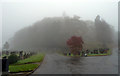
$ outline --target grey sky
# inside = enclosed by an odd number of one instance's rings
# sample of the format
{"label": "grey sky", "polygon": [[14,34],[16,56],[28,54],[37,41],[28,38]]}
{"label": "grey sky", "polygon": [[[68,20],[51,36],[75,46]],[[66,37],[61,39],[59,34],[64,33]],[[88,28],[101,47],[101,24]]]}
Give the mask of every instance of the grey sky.
{"label": "grey sky", "polygon": [[[3,43],[9,39],[14,35],[14,33],[22,28],[33,24],[33,23],[42,19],[45,17],[51,17],[58,16],[62,16],[62,13],[65,12],[66,12],[68,16],[70,16],[77,15],[81,17],[81,19],[86,20],[94,20],[95,18],[98,14],[111,25],[117,30],[118,22],[118,2],[119,0],[85,0],[42,0],[36,1],[38,0],[32,0],[28,1],[28,0],[25,2],[22,0],[18,2],[17,0],[4,0],[6,1],[2,1],[2,39]],[[0,32],[0,36],[1,38],[1,34]],[[1,41],[0,44],[1,46]],[[1,13],[1,10],[0,12]],[[1,18],[1,15],[0,16]]]}

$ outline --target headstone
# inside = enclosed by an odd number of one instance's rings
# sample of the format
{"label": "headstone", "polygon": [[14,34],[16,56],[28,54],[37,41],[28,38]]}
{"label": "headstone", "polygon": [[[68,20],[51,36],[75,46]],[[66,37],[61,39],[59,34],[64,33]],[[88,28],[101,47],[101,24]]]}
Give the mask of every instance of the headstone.
{"label": "headstone", "polygon": [[91,55],[92,54],[95,52],[91,51]]}
{"label": "headstone", "polygon": [[88,48],[86,51],[87,55],[89,52]]}
{"label": "headstone", "polygon": [[23,59],[23,51],[20,51],[19,54],[20,59]]}
{"label": "headstone", "polygon": [[95,53],[98,54],[98,50],[96,48]]}

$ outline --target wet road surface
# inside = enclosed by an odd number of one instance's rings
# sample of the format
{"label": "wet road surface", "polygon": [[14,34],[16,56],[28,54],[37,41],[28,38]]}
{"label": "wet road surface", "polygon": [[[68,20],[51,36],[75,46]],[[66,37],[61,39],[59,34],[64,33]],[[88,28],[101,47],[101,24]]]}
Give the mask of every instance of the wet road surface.
{"label": "wet road surface", "polygon": [[113,49],[112,53],[113,54],[109,56],[105,56],[89,57],[80,57],[74,58],[70,57],[62,56],[58,54],[47,54],[42,64],[41,65],[33,74],[118,74],[118,49]]}

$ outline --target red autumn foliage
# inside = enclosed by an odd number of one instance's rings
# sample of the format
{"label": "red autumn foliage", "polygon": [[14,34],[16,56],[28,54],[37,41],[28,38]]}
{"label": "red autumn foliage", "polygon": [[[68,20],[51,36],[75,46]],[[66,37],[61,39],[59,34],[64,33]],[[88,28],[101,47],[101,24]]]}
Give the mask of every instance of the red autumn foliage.
{"label": "red autumn foliage", "polygon": [[81,37],[79,36],[80,37],[74,36],[71,37],[71,38],[66,41],[68,42],[66,42],[69,47],[70,48],[72,53],[75,54],[82,50],[83,46],[82,46],[84,43]]}

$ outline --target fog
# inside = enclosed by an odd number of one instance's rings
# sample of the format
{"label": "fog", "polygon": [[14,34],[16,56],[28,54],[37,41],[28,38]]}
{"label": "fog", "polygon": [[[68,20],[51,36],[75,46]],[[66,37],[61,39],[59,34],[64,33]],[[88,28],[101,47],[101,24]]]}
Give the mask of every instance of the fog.
{"label": "fog", "polygon": [[24,28],[15,33],[15,34],[11,40],[10,41],[11,49],[16,50],[34,50],[39,51],[39,50],[47,48],[48,49],[56,49],[63,50],[67,49],[66,42],[71,36],[80,36],[82,37],[84,42],[85,42],[85,47],[90,49],[95,48],[106,48],[110,47],[110,44],[114,45],[114,37],[113,32],[115,32],[109,24],[103,20],[100,19],[100,16],[97,16],[94,22],[89,20],[90,21],[81,20],[79,16],[76,16],[70,17],[65,14],[64,13],[62,17],[47,17],[40,21],[38,21],[32,25]]}
{"label": "fog", "polygon": [[[57,1],[51,0],[53,1],[46,1],[48,0],[42,1],[42,0],[38,2],[33,1],[29,2],[7,2],[7,1],[2,3],[3,23],[3,34],[2,36],[3,40],[3,44],[7,41],[9,41],[11,44],[11,48],[20,48],[18,49],[33,48],[50,47],[66,48],[66,44],[65,43],[67,39],[73,35],[81,35],[85,41],[87,46],[86,47],[92,43],[93,44],[87,48],[92,47],[95,45],[92,41],[93,41],[99,45],[102,44],[103,41],[106,41],[102,38],[98,39],[97,36],[98,34],[100,37],[99,33],[96,32],[97,27],[95,27],[95,23],[94,21],[97,15],[100,15],[102,19],[103,19],[107,22],[102,21],[104,22],[103,25],[105,24],[106,25],[110,25],[108,27],[107,26],[105,27],[104,31],[105,29],[106,31],[106,27],[108,28],[110,30],[108,31],[104,34],[111,38],[111,39],[106,42],[107,43],[111,42],[113,38],[110,36],[114,35],[112,33],[108,34],[108,32],[112,31],[113,33],[114,29],[116,32],[118,28],[117,21],[118,17],[117,8],[117,0],[105,1],[104,3],[102,0],[94,1],[72,1],[74,0],[68,1]],[[75,15],[80,17],[80,19],[79,20],[75,20]],[[63,13],[68,17],[66,18],[64,18]],[[101,33],[103,32],[98,31]],[[112,27],[113,29],[110,28]],[[24,43],[24,47],[23,45]]]}

